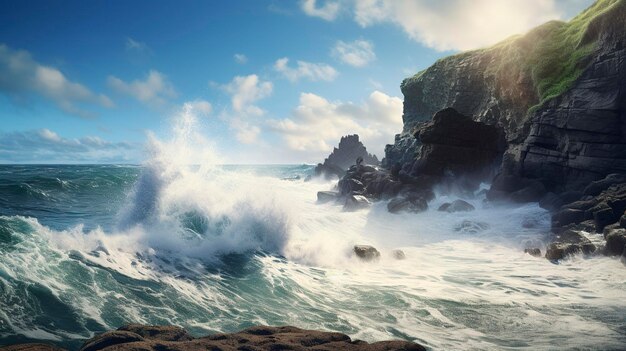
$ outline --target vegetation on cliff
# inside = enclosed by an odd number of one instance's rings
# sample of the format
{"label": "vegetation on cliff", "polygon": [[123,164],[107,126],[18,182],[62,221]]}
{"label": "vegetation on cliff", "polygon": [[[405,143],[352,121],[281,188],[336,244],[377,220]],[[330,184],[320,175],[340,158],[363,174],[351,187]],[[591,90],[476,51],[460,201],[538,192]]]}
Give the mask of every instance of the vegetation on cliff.
{"label": "vegetation on cliff", "polygon": [[[562,94],[569,89],[580,76],[589,62],[588,59],[597,47],[598,34],[602,31],[605,23],[621,23],[613,18],[623,16],[626,11],[626,0],[598,0],[591,6],[568,22],[552,21],[533,29],[524,35],[513,36],[491,47],[487,48],[464,52],[441,59],[432,66],[453,64],[468,59],[475,59],[478,55],[491,61],[485,74],[492,77],[503,99],[513,99],[533,110],[548,100]],[[529,77],[537,96],[519,101],[516,84],[523,84]],[[428,68],[405,80],[402,85],[409,85],[420,79],[428,70]]]}

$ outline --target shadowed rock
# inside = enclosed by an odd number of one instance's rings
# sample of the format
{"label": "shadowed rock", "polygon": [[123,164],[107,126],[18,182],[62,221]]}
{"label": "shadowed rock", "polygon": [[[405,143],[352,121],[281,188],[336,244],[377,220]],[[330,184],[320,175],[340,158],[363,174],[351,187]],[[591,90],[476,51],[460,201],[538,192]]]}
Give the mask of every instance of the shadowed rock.
{"label": "shadowed rock", "polygon": [[356,255],[356,256],[365,261],[369,261],[376,260],[380,257],[380,253],[377,249],[372,246],[368,245],[355,245],[353,249],[353,250]]}
{"label": "shadowed rock", "polygon": [[475,210],[475,207],[471,204],[463,200],[459,199],[458,199],[450,203],[445,203],[441,205],[438,209],[438,211],[443,211],[451,213],[456,212],[464,212],[471,211]]}

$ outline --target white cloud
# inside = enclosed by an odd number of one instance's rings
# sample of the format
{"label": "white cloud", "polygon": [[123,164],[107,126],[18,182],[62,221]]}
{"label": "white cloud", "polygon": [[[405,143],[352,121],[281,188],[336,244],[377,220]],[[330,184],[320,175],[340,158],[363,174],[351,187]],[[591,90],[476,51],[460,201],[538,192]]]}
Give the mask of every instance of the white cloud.
{"label": "white cloud", "polygon": [[146,104],[156,105],[160,105],[166,102],[168,99],[176,97],[176,91],[165,75],[155,70],[151,70],[144,80],[135,80],[131,82],[126,82],[114,76],[108,76],[108,83],[110,87],[121,93],[129,95]]}
{"label": "white cloud", "polygon": [[377,58],[374,52],[374,46],[370,41],[364,40],[355,40],[355,41],[348,43],[342,41],[338,41],[332,51],[332,55],[345,63],[355,67],[361,67],[365,66]]}
{"label": "white cloud", "polygon": [[440,51],[449,50],[468,50],[491,45],[514,34],[521,34],[534,27],[550,20],[560,19],[565,15],[563,6],[559,7],[556,0],[476,0],[470,1],[460,0],[435,1],[431,0],[353,0],[355,1],[328,2],[323,7],[317,8],[315,1],[302,2],[302,9],[306,14],[332,20],[336,18],[340,5],[353,15],[355,22],[364,27],[380,24],[391,23],[399,27],[412,39],[426,46]]}
{"label": "white cloud", "polygon": [[255,125],[255,118],[264,115],[265,111],[255,104],[258,101],[268,97],[272,94],[273,88],[273,84],[268,81],[261,81],[257,75],[254,74],[246,76],[237,76],[228,84],[221,87],[231,95],[231,112],[223,112],[222,118],[228,120],[230,127],[235,131],[237,139],[241,142],[247,144],[255,143],[260,132],[260,128]]}
{"label": "white cloud", "polygon": [[303,78],[313,81],[333,81],[339,73],[331,66],[321,63],[313,63],[302,61],[297,61],[297,66],[294,68],[289,66],[289,58],[281,58],[276,61],[274,65],[274,69],[290,81],[295,82]]}
{"label": "white cloud", "polygon": [[30,94],[35,93],[50,99],[65,112],[87,118],[95,117],[92,113],[84,109],[80,104],[95,104],[105,107],[113,107],[114,105],[110,98],[102,94],[95,94],[81,84],[68,80],[64,74],[56,68],[43,65],[34,60],[28,51],[13,50],[4,44],[0,44],[0,91],[18,100],[26,98]]}
{"label": "white cloud", "polygon": [[203,100],[195,100],[191,101],[188,101],[183,104],[183,108],[187,108],[193,110],[193,112],[200,116],[206,116],[210,115],[213,109],[212,105],[207,101]]}
{"label": "white cloud", "polygon": [[288,148],[300,154],[309,161],[321,160],[330,152],[341,136],[358,133],[369,152],[373,152],[382,158],[384,145],[393,141],[394,134],[402,129],[402,99],[395,97],[389,96],[379,91],[373,91],[365,101],[359,104],[348,102],[332,102],[318,95],[307,93],[301,93],[299,104],[292,113],[290,117],[280,120],[272,120],[268,122],[269,127],[281,135]]}
{"label": "white cloud", "polygon": [[239,64],[244,64],[248,62],[248,59],[246,55],[242,54],[234,54],[233,59],[234,57],[235,62]]}
{"label": "white cloud", "polygon": [[20,132],[0,133],[0,162],[41,163],[120,163],[137,162],[139,158],[139,145],[126,142],[110,142],[95,136],[88,136],[80,138],[65,138],[60,136],[55,132],[49,129],[40,129]]}
{"label": "white cloud", "polygon": [[326,1],[324,5],[318,7],[316,0],[303,0],[301,3],[301,7],[304,12],[309,16],[318,17],[328,21],[332,21],[335,20],[339,12],[340,7],[338,1]]}

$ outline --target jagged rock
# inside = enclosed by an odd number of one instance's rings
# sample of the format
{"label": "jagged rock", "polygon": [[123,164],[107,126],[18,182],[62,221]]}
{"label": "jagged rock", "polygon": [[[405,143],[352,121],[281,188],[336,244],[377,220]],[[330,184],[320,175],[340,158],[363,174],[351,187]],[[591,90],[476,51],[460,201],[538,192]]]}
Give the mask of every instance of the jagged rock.
{"label": "jagged rock", "polygon": [[626,183],[626,174],[609,174],[604,178],[600,180],[592,182],[584,189],[583,194],[589,196],[596,196],[606,190],[613,185],[624,183]]}
{"label": "jagged rock", "polygon": [[345,177],[338,182],[338,186],[342,195],[357,194],[361,192],[365,187],[363,183],[355,178],[351,178]]}
{"label": "jagged rock", "polygon": [[[244,350],[269,351],[283,350],[354,351],[360,350],[367,351],[426,351],[424,347],[415,343],[397,340],[368,343],[358,340],[352,340],[345,334],[302,329],[290,326],[273,327],[265,326],[258,326],[249,328],[236,333],[220,333],[199,338],[194,338],[178,327],[164,326],[149,326],[134,325],[123,327],[116,331],[106,332],[86,341],[80,351],[98,351],[102,350],[117,351],[162,351],[167,350],[190,351],[221,350],[227,351]],[[4,351],[65,351],[55,346],[42,344],[20,344],[0,347]],[[134,335],[123,339],[121,335]],[[134,330],[134,332],[125,331],[121,330]]]}
{"label": "jagged rock", "polygon": [[450,203],[445,203],[441,205],[438,209],[438,211],[443,211],[451,213],[456,212],[464,212],[471,211],[475,210],[475,207],[471,204],[463,200],[459,199],[458,199]]}
{"label": "jagged rock", "polygon": [[339,200],[341,197],[340,193],[335,191],[318,191],[317,194],[317,199],[318,203],[325,203]]}
{"label": "jagged rock", "polygon": [[354,211],[362,209],[369,207],[371,203],[365,196],[359,195],[351,195],[347,196],[343,207],[344,211]]}
{"label": "jagged rock", "polygon": [[538,248],[527,248],[523,251],[526,253],[532,256],[537,257],[541,257],[541,250]]}
{"label": "jagged rock", "polygon": [[376,156],[368,153],[364,145],[359,140],[359,136],[355,134],[342,137],[339,143],[338,147],[334,148],[331,154],[325,159],[324,163],[318,164],[315,170],[316,175],[336,176],[342,178],[348,168],[353,165],[355,160],[360,157],[364,163],[369,164],[377,165],[379,162]]}
{"label": "jagged rock", "polygon": [[479,221],[465,220],[458,224],[455,228],[455,230],[458,231],[466,233],[475,234],[486,230],[490,228],[490,225],[487,223]]}
{"label": "jagged rock", "polygon": [[406,255],[405,254],[402,250],[398,249],[395,249],[391,251],[391,253],[392,257],[398,260],[402,260],[406,259]]}
{"label": "jagged rock", "polygon": [[356,256],[365,261],[370,261],[379,259],[380,255],[380,253],[377,249],[372,246],[368,245],[355,245],[353,249],[353,250],[356,255]]}
{"label": "jagged rock", "polygon": [[387,208],[390,213],[394,213],[407,212],[417,213],[425,211],[429,208],[426,200],[422,198],[411,198],[399,197],[393,199],[387,204]]}
{"label": "jagged rock", "polygon": [[545,256],[547,259],[556,261],[564,258],[569,255],[580,253],[588,255],[594,252],[596,248],[589,240],[581,234],[573,230],[567,230],[556,236],[553,242],[548,245]]}
{"label": "jagged rock", "polygon": [[605,253],[610,256],[621,256],[626,245],[626,229],[614,229],[609,232],[606,236],[606,240]]}

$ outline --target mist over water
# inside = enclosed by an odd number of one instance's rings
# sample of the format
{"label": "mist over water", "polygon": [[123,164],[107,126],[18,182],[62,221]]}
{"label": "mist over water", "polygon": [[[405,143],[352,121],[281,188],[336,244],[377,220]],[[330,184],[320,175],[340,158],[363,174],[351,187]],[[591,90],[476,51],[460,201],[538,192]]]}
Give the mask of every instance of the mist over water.
{"label": "mist over water", "polygon": [[[460,198],[453,194],[439,194],[424,214],[388,214],[384,200],[363,211],[342,212],[340,204],[316,204],[316,191],[331,189],[333,182],[302,180],[313,171],[311,166],[217,166],[223,162],[212,150],[211,143],[195,132],[198,121],[188,105],[175,120],[171,137],[163,141],[151,135],[147,146],[149,157],[141,167],[121,166],[0,166],[3,201],[0,222],[0,344],[45,339],[74,349],[95,333],[132,323],[181,325],[198,335],[219,331],[230,332],[258,324],[285,325],[338,331],[369,341],[399,338],[416,341],[436,349],[513,349],[562,348],[621,349],[626,341],[626,271],[617,258],[575,256],[557,265],[523,253],[524,247],[540,247],[543,253],[550,215],[535,204],[519,206],[486,203],[481,195],[464,197],[477,208],[473,212],[449,213],[436,211],[440,204]],[[354,244],[371,244],[383,254],[379,262],[360,262],[351,252]],[[390,256],[393,249],[402,249],[408,258],[399,261]]]}

